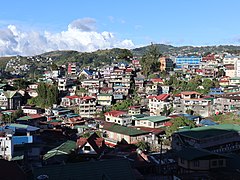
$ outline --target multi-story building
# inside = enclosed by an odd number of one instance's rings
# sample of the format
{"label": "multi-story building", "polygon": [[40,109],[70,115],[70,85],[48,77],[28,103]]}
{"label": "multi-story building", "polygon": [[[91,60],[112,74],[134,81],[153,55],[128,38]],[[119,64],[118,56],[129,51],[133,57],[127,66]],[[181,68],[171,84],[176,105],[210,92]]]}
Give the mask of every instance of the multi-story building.
{"label": "multi-story building", "polygon": [[108,123],[109,122],[121,125],[131,125],[132,123],[132,118],[131,116],[126,113],[128,112],[122,111],[118,111],[112,110],[114,111],[107,112],[103,115],[105,115],[105,119]]}
{"label": "multi-story building", "polygon": [[172,59],[171,59],[168,57],[161,57],[159,58],[160,66],[160,71],[173,71],[173,63]]}
{"label": "multi-story building", "polygon": [[204,117],[206,117],[210,116],[212,112],[211,109],[211,104],[212,106],[211,100],[210,100],[206,98],[201,98],[201,97],[200,93],[193,91],[184,91],[186,92],[181,92],[180,97],[175,97],[174,101],[173,102],[173,106],[175,113],[187,113],[188,110],[191,110],[195,113],[193,114],[198,114]]}
{"label": "multi-story building", "polygon": [[240,56],[239,59],[236,60],[235,65],[235,75],[236,77],[240,77]]}
{"label": "multi-story building", "polygon": [[112,104],[113,98],[112,94],[98,94],[97,97],[97,101],[99,105],[106,106],[111,106]]}
{"label": "multi-story building", "polygon": [[225,75],[229,77],[235,77],[236,73],[235,66],[234,64],[227,64],[223,66],[225,67]]}
{"label": "multi-story building", "polygon": [[177,56],[175,60],[176,62],[176,68],[179,69],[194,69],[192,68],[198,69],[200,65],[200,63],[202,59],[202,57],[190,56],[192,57],[182,56],[178,56],[178,58]]}
{"label": "multi-story building", "polygon": [[68,67],[67,71],[68,75],[76,75],[77,73],[77,67],[76,63],[68,63]]}
{"label": "multi-story building", "polygon": [[14,148],[12,139],[12,135],[11,134],[7,134],[3,132],[1,132],[0,137],[0,155],[3,159],[10,160],[11,160],[12,156],[13,156]]}
{"label": "multi-story building", "polygon": [[5,110],[6,109],[17,109],[21,107],[22,99],[22,95],[16,91],[8,91],[10,90],[6,91],[0,90],[0,108]]}
{"label": "multi-story building", "polygon": [[235,151],[240,149],[240,127],[239,125],[227,124],[219,124],[221,125],[207,126],[199,127],[190,129],[188,130],[177,132],[172,135],[172,149],[176,150],[180,150],[185,148],[186,147],[192,147],[201,149],[205,149],[211,152],[220,153],[225,153]]}
{"label": "multi-story building", "polygon": [[85,96],[83,98],[82,96],[80,101],[79,108],[79,113],[81,117],[83,117],[92,118],[96,116],[96,106],[97,102],[95,97]]}
{"label": "multi-story building", "polygon": [[238,77],[231,77],[229,80],[229,85],[240,85],[240,76]]}
{"label": "multi-story building", "polygon": [[162,95],[154,96],[150,96],[148,97],[149,101],[150,116],[154,116],[161,115],[161,114],[164,110],[166,107],[166,110],[170,109],[171,105],[170,104],[170,100],[169,102],[170,95],[168,94],[160,94]]}
{"label": "multi-story building", "polygon": [[71,87],[73,86],[73,80],[72,80],[68,78],[59,78],[58,81],[58,90],[61,91],[66,91]]}
{"label": "multi-story building", "polygon": [[231,64],[235,65],[236,63],[236,61],[240,60],[240,57],[238,56],[232,56],[228,55],[223,58],[223,63],[224,65]]}
{"label": "multi-story building", "polygon": [[135,126],[144,127],[153,128],[157,128],[164,127],[166,122],[167,122],[171,119],[165,116],[145,116],[147,117],[143,117],[134,119],[135,122]]}
{"label": "multi-story building", "polygon": [[61,99],[61,101],[60,105],[64,107],[68,107],[77,106],[79,105],[81,101],[81,97],[76,95],[72,95],[74,96],[66,96]]}
{"label": "multi-story building", "polygon": [[128,107],[128,114],[130,115],[134,115],[141,114],[141,107],[139,106],[132,106]]}
{"label": "multi-story building", "polygon": [[219,97],[217,97],[215,98],[213,104],[213,109],[215,113],[215,114],[231,112],[238,111],[240,110],[240,96],[231,96],[223,95]]}

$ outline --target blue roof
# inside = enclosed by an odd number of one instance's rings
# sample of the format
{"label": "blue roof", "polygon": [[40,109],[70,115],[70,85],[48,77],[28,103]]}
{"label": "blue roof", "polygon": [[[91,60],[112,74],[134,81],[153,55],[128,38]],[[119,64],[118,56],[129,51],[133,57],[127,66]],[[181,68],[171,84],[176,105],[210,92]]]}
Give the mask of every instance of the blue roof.
{"label": "blue roof", "polygon": [[129,65],[125,62],[119,62],[118,65],[125,64],[123,65],[127,66]]}
{"label": "blue roof", "polygon": [[175,58],[203,58],[200,56],[178,56]]}
{"label": "blue roof", "polygon": [[85,69],[82,70],[90,76],[93,74],[93,71]]}
{"label": "blue roof", "polygon": [[31,136],[13,136],[12,138],[14,146],[15,145],[19,145],[27,143],[32,143],[33,141],[33,137]]}
{"label": "blue roof", "polygon": [[198,116],[187,114],[179,114],[179,115],[188,119],[189,120],[193,120],[197,118],[200,118],[202,116]]}
{"label": "blue roof", "polygon": [[39,128],[33,126],[20,124],[16,124],[12,123],[13,124],[9,124],[5,126],[5,129],[11,129],[16,132],[16,131],[20,132],[24,131],[25,132],[31,132],[39,130]]}
{"label": "blue roof", "polygon": [[204,119],[200,121],[200,124],[207,126],[217,125],[217,123],[212,121],[213,120],[206,119]]}

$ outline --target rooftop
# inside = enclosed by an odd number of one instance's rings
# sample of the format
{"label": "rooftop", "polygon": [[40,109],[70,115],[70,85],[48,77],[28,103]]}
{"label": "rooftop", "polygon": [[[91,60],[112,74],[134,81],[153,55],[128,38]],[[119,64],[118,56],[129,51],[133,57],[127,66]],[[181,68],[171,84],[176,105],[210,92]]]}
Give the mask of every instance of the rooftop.
{"label": "rooftop", "polygon": [[132,136],[135,136],[144,134],[148,134],[150,132],[139,130],[135,128],[128,127],[115,124],[111,125],[113,126],[108,127],[104,127],[104,130],[109,130],[107,131],[115,132],[121,134]]}
{"label": "rooftop", "polygon": [[43,156],[43,160],[46,160],[52,157],[59,155],[65,155],[70,154],[70,152],[76,148],[76,142],[74,141],[69,140],[65,142],[59,146],[49,151]]}
{"label": "rooftop", "polygon": [[37,179],[38,176],[43,175],[43,174],[48,176],[49,180],[53,180],[80,179],[94,180],[107,179],[122,180],[122,179],[126,180],[130,180],[135,179],[133,172],[131,171],[131,167],[128,160],[126,159],[118,159],[116,160],[109,160],[95,161],[91,161],[76,163],[72,163],[61,165],[55,165],[38,168],[33,169],[34,179]]}
{"label": "rooftop", "polygon": [[169,120],[171,119],[165,116],[145,116],[147,117],[138,118],[134,120],[147,120],[153,122],[160,122]]}
{"label": "rooftop", "polygon": [[226,158],[226,156],[210,152],[206,150],[200,149],[190,147],[186,147],[184,148],[176,154],[180,157],[186,160],[194,160],[207,158],[211,158],[211,157],[213,158],[220,157],[218,158],[222,157]]}
{"label": "rooftop", "polygon": [[187,130],[185,130],[177,132],[177,133],[182,135],[183,136],[184,136],[196,139],[200,139],[211,138],[217,136],[218,136],[229,133],[236,132],[240,132],[240,127],[239,125],[229,124],[219,124],[221,125],[206,126],[194,128]]}

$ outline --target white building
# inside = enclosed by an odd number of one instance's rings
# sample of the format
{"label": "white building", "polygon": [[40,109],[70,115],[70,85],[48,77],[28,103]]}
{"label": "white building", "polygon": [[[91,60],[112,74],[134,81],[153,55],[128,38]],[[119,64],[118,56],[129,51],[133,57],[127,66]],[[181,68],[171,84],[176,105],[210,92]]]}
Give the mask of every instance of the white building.
{"label": "white building", "polygon": [[12,135],[10,134],[2,134],[0,138],[0,155],[3,159],[10,160],[11,160],[13,153],[14,148],[12,140]]}
{"label": "white building", "polygon": [[165,106],[168,109],[170,109],[170,104],[169,100],[170,96],[169,94],[160,94],[162,95],[154,96],[150,96],[148,97],[149,101],[150,116],[162,115],[161,114],[163,111]]}
{"label": "white building", "polygon": [[126,113],[128,112],[120,111],[112,110],[114,111],[107,112],[103,115],[105,115],[105,119],[108,123],[109,122],[117,124],[126,126],[127,125],[131,125],[132,123],[132,118],[131,116]]}
{"label": "white building", "polygon": [[71,79],[65,78],[59,78],[58,81],[58,90],[60,91],[64,91],[69,90],[67,89],[73,85],[73,81]]}
{"label": "white building", "polygon": [[96,116],[96,106],[97,102],[95,97],[87,96],[83,96],[85,97],[81,97],[81,98],[79,106],[79,113],[81,117],[83,117],[92,118]]}

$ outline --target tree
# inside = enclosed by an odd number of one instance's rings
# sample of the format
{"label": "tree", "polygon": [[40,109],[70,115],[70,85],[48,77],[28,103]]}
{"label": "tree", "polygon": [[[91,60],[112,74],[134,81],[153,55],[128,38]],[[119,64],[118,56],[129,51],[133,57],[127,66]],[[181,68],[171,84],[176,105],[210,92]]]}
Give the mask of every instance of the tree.
{"label": "tree", "polygon": [[30,83],[28,81],[21,78],[19,79],[14,80],[14,87],[17,89],[26,89]]}
{"label": "tree", "polygon": [[166,107],[168,106],[164,105],[163,110],[161,114],[161,115],[166,116],[168,116],[170,112],[170,110]]}
{"label": "tree", "polygon": [[136,145],[141,151],[149,151],[150,149],[150,144],[147,142],[143,141],[139,141]]}
{"label": "tree", "polygon": [[158,71],[160,66],[159,59],[159,58],[161,55],[156,45],[152,44],[149,47],[149,48],[146,53],[142,56],[142,58],[140,62],[142,66],[142,70],[144,75],[147,76],[150,74],[151,74]]}
{"label": "tree", "polygon": [[28,102],[28,103],[32,105],[36,105],[42,108],[50,107],[54,104],[57,104],[58,102],[58,87],[54,85],[52,85],[45,83],[40,83],[37,88],[38,96],[34,98],[29,99]]}
{"label": "tree", "polygon": [[182,127],[187,126],[191,128],[195,127],[195,125],[194,121],[188,120],[187,118],[183,117],[176,117],[178,118],[173,118],[175,119],[171,120],[172,126],[168,127],[166,130],[167,137],[171,136],[172,134],[172,133],[176,132],[179,128],[180,127]]}
{"label": "tree", "polygon": [[112,110],[127,110],[129,106],[132,106],[133,104],[132,100],[128,99],[126,100],[124,100],[115,104],[112,106]]}

